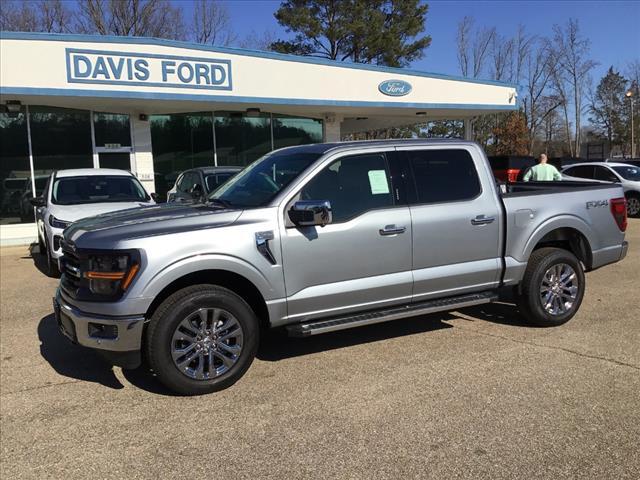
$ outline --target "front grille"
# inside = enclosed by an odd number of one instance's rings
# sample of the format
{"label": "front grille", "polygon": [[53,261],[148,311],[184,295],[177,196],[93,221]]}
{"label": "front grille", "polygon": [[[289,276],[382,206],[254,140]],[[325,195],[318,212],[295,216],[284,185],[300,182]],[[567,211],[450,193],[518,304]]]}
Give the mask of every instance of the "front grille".
{"label": "front grille", "polygon": [[63,242],[62,243],[62,249],[63,255],[61,260],[62,272],[63,274],[61,284],[67,293],[73,296],[75,296],[80,286],[82,276],[80,259],[74,251]]}

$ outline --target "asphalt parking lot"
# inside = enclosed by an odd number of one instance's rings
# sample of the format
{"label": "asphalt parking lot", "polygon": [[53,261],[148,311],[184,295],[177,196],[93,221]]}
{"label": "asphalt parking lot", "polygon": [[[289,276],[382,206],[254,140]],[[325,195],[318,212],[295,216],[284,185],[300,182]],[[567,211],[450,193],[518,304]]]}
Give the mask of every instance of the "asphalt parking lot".
{"label": "asphalt parking lot", "polygon": [[58,281],[43,276],[26,246],[1,249],[0,328],[1,478],[364,478],[369,479],[392,478],[640,478],[640,311],[638,303],[640,276],[640,220],[631,220],[627,235],[631,245],[627,260],[589,274],[586,297],[578,315],[565,326],[552,329],[527,328],[513,305],[498,304],[388,323],[306,339],[289,339],[279,334],[269,335],[250,371],[233,387],[217,394],[191,398],[174,397],[143,371],[128,372],[105,365],[93,352],[71,345],[57,331],[50,302]]}

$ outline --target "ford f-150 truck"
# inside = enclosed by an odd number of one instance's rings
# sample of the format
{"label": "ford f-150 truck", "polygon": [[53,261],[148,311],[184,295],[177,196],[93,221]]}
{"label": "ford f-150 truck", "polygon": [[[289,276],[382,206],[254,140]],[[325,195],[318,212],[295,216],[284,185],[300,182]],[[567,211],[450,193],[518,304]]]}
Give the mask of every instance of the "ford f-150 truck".
{"label": "ford f-150 truck", "polygon": [[627,252],[625,199],[620,185],[556,182],[497,185],[484,152],[474,142],[441,140],[387,141],[318,144],[280,149],[262,157],[214,192],[203,203],[160,205],[101,215],[74,223],[64,231],[61,283],[53,302],[61,331],[75,342],[102,352],[113,364],[135,369],[144,359],[163,384],[181,394],[209,393],[230,386],[247,371],[257,351],[261,329],[285,327],[292,336],[305,336],[491,302],[507,289],[514,291],[520,311],[534,326],[560,326],[575,315],[584,297],[586,272],[623,259]]}

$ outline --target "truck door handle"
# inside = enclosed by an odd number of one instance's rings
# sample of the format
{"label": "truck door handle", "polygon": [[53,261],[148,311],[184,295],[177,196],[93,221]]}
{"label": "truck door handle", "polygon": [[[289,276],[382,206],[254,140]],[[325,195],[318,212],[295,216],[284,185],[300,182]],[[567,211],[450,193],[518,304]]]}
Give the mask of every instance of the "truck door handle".
{"label": "truck door handle", "polygon": [[383,236],[387,236],[399,234],[403,233],[406,231],[406,227],[396,227],[396,225],[388,225],[383,228],[379,230],[379,234]]}
{"label": "truck door handle", "polygon": [[472,225],[483,225],[492,223],[495,219],[495,217],[487,217],[484,215],[479,215],[472,219],[471,220]]}

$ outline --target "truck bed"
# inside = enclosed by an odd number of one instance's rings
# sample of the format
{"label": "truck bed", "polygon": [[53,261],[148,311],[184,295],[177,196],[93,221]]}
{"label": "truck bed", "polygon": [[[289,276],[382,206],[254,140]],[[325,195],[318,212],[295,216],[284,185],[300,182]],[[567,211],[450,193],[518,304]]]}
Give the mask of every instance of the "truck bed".
{"label": "truck bed", "polygon": [[545,195],[555,193],[583,191],[587,191],[603,189],[609,189],[618,185],[614,183],[593,182],[583,181],[566,181],[517,182],[505,184],[499,184],[499,189],[503,197],[517,197],[522,196]]}
{"label": "truck bed", "polygon": [[[507,185],[498,185],[504,209],[504,232],[505,285],[520,282],[527,261],[535,245],[539,243],[553,243],[569,235],[584,239],[584,249],[589,252],[585,264],[587,271],[618,260],[620,256],[620,246],[624,239],[624,234],[619,228],[609,207],[611,199],[624,197],[623,189],[619,184],[611,183],[572,181],[558,181],[554,182],[520,182]],[[549,233],[559,230],[565,233],[558,235]]]}

